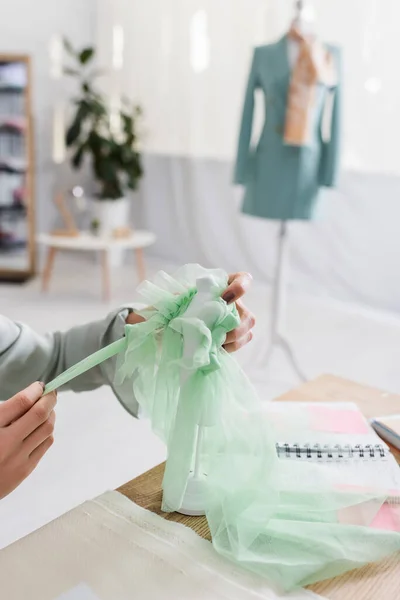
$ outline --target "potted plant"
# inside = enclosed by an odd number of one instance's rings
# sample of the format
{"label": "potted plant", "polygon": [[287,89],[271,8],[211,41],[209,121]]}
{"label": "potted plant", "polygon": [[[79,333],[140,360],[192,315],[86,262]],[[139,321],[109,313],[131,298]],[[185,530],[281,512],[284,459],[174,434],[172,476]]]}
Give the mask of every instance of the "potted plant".
{"label": "potted plant", "polygon": [[102,73],[92,68],[93,61],[95,57],[95,49],[91,47],[76,51],[67,40],[64,40],[65,49],[74,63],[71,67],[64,68],[64,74],[76,78],[79,86],[79,94],[73,99],[74,113],[66,134],[66,146],[72,150],[71,162],[74,169],[80,168],[86,155],[90,158],[93,174],[98,190],[96,198],[97,209],[95,217],[98,222],[98,235],[112,235],[114,230],[129,225],[129,201],[126,194],[137,189],[143,173],[141,154],[138,149],[137,122],[142,113],[141,108],[122,97],[120,106],[116,111],[111,111],[105,97],[95,88],[95,80]]}

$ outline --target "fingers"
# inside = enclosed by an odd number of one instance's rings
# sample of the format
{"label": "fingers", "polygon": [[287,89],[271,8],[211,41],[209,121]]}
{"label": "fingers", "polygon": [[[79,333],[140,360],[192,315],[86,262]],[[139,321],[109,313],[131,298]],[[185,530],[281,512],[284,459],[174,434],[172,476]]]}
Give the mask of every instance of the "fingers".
{"label": "fingers", "polygon": [[226,352],[231,353],[235,352],[240,349],[247,344],[253,339],[253,332],[250,331],[246,336],[238,340],[231,343],[225,345],[224,348]]}
{"label": "fingers", "polygon": [[239,272],[229,276],[228,287],[222,295],[222,298],[229,304],[236,301],[244,295],[247,291],[252,281],[252,277],[251,274],[244,272]]}
{"label": "fingers", "polygon": [[229,344],[234,343],[247,336],[248,333],[254,328],[255,324],[255,318],[253,314],[244,306],[240,299],[236,304],[241,321],[240,326],[234,330],[228,333],[226,339],[224,346]]}
{"label": "fingers", "polygon": [[53,436],[50,436],[32,452],[29,459],[31,464],[32,468],[35,468],[36,466],[43,457],[46,452],[47,452],[54,442],[54,440]]}
{"label": "fingers", "polygon": [[24,450],[28,455],[32,454],[34,450],[40,446],[44,441],[53,436],[54,428],[56,417],[54,410],[50,414],[49,418],[26,438],[23,443]]}
{"label": "fingers", "polygon": [[30,410],[10,426],[15,434],[22,440],[26,438],[34,431],[48,420],[57,402],[57,392],[52,392],[41,398],[34,404]]}
{"label": "fingers", "polygon": [[44,388],[44,384],[39,382],[35,382],[28,387],[5,402],[0,407],[0,427],[6,427],[18,419],[30,410],[43,394]]}
{"label": "fingers", "polygon": [[246,308],[240,299],[236,304],[241,321],[241,323],[238,328],[228,333],[225,341],[224,348],[229,353],[237,351],[248,343],[253,339],[253,335],[252,330],[255,325],[255,316]]}

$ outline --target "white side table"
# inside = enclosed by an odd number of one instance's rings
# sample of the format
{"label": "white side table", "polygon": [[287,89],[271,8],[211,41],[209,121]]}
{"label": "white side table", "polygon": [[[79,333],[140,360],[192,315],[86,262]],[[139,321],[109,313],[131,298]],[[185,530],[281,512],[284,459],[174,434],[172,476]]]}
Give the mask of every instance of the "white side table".
{"label": "white side table", "polygon": [[143,249],[150,246],[155,243],[156,237],[154,233],[142,230],[132,232],[131,236],[124,238],[115,238],[97,237],[87,232],[83,232],[78,236],[74,237],[60,236],[49,234],[41,234],[36,238],[37,243],[46,246],[48,249],[46,262],[42,278],[42,288],[44,292],[48,290],[56,253],[63,250],[74,251],[84,251],[99,252],[101,257],[103,284],[103,298],[109,301],[111,294],[110,279],[110,261],[109,259],[111,251],[115,249],[132,249],[135,251],[138,275],[140,281],[145,280],[145,267],[144,262]]}

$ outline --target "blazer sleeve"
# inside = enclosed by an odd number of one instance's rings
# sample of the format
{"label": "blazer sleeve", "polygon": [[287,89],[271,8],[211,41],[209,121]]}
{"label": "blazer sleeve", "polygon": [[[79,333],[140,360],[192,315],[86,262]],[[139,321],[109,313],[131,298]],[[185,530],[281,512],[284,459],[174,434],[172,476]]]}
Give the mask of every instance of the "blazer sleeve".
{"label": "blazer sleeve", "polygon": [[237,154],[234,177],[234,183],[239,184],[246,184],[250,155],[250,144],[253,126],[254,108],[255,101],[254,99],[255,91],[258,86],[257,63],[258,53],[258,49],[255,47],[253,56],[251,68],[248,80],[243,107],[241,124],[238,145]]}
{"label": "blazer sleeve", "polygon": [[340,154],[341,122],[341,104],[342,88],[341,57],[341,53],[339,48],[334,49],[337,67],[338,77],[338,83],[332,92],[334,94],[333,101],[331,123],[331,130],[330,139],[325,141],[322,137],[322,149],[319,173],[319,184],[326,187],[334,187],[336,184],[339,170]]}
{"label": "blazer sleeve", "polygon": [[[132,308],[121,308],[104,319],[73,328],[65,332],[57,332],[40,335],[24,324],[12,321],[0,314],[0,400],[6,400],[35,381],[47,383],[65,370],[97,350],[123,337],[126,317]],[[138,406],[132,391],[132,383],[125,386],[115,386],[113,382],[116,368],[116,356],[73,380],[64,388],[77,392],[93,390],[105,385],[110,385],[118,399],[132,415],[137,416]]]}

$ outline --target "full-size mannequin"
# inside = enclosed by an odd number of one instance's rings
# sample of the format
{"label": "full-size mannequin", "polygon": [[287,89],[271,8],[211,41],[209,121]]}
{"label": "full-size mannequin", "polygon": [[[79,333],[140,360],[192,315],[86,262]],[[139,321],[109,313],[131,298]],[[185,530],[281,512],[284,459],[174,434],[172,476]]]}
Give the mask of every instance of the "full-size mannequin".
{"label": "full-size mannequin", "polygon": [[[316,41],[315,11],[309,0],[296,0],[295,13],[288,33],[276,42],[255,48],[244,103],[235,170],[235,182],[245,186],[242,212],[260,218],[278,221],[277,257],[272,298],[271,331],[271,344],[263,361],[264,368],[277,346],[283,350],[300,379],[305,379],[289,343],[282,333],[283,326],[288,250],[288,226],[290,221],[312,219],[315,205],[321,187],[334,187],[336,178],[339,152],[339,106],[338,95],[335,91],[329,137],[321,136],[320,124],[324,111],[326,97],[330,92],[329,82],[322,81],[315,89],[314,112],[310,117],[311,127],[309,133],[311,142],[301,142],[285,134],[286,116],[293,73],[298,64],[302,42],[304,38]],[[254,91],[260,88],[265,97],[266,117],[262,133],[257,145],[254,149],[251,142],[254,108]],[[330,54],[339,73],[339,48],[329,45],[323,45]]]}
{"label": "full-size mannequin", "polygon": [[[285,274],[288,250],[287,245],[287,236],[288,232],[287,225],[287,221],[281,221],[278,238],[277,259],[275,273],[272,307],[271,334],[271,343],[263,360],[264,364],[269,362],[276,346],[281,347],[288,357],[293,369],[302,380],[306,379],[297,361],[293,351],[289,343],[281,333],[281,329],[284,309],[285,293]],[[300,0],[297,4],[297,13],[292,24],[299,32],[306,36],[310,36],[315,34],[315,13],[313,7]],[[295,67],[299,56],[300,47],[298,41],[292,38],[288,38],[288,55],[289,63],[292,69]]]}

